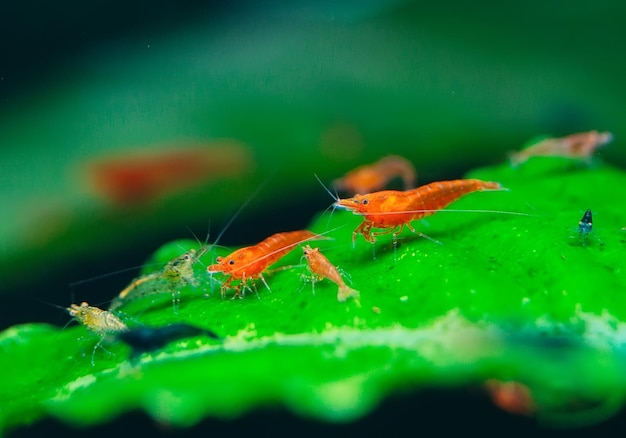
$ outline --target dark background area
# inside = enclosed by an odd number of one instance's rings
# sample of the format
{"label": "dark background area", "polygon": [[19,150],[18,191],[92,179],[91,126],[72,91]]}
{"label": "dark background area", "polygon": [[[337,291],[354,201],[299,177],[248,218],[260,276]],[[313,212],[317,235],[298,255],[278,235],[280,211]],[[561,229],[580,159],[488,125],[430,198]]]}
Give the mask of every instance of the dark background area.
{"label": "dark background area", "polygon": [[96,0],[92,2],[55,2],[39,1],[5,2],[0,8],[0,95],[2,101],[17,100],[24,95],[30,95],[50,82],[51,78],[62,75],[63,68],[70,68],[74,58],[97,48],[103,42],[119,44],[120,48],[181,27],[202,17],[217,19],[231,14],[249,2],[235,0],[231,2],[191,0],[181,1],[157,1],[108,2]]}
{"label": "dark background area", "polygon": [[298,417],[277,409],[264,409],[250,413],[237,420],[223,420],[207,419],[190,429],[179,429],[157,424],[141,413],[128,414],[110,424],[85,429],[68,427],[53,420],[46,420],[29,427],[16,430],[11,436],[15,438],[61,434],[66,438],[81,437],[87,435],[94,438],[104,438],[113,435],[129,436],[139,433],[160,437],[230,436],[235,437],[255,435],[280,437],[295,436],[306,438],[323,436],[329,438],[352,437],[409,436],[489,436],[586,437],[596,434],[612,434],[626,431],[626,416],[623,412],[599,425],[576,428],[554,428],[532,418],[510,414],[496,408],[478,388],[457,390],[443,389],[426,389],[418,393],[392,396],[381,404],[373,413],[352,423],[329,424]]}

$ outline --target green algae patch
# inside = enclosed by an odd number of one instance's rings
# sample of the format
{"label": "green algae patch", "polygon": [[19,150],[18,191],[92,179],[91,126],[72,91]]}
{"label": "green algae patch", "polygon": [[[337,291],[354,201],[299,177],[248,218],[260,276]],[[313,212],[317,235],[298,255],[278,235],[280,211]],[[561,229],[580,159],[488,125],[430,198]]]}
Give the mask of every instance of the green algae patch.
{"label": "green algae patch", "polygon": [[[152,292],[121,307],[118,316],[131,325],[164,325],[180,321],[216,331],[222,340],[199,336],[175,340],[163,347],[132,358],[129,346],[108,338],[89,360],[99,339],[79,325],[64,329],[38,324],[18,325],[0,334],[0,359],[4,365],[0,381],[0,425],[8,429],[50,415],[83,427],[111,420],[125,412],[142,408],[158,422],[182,427],[191,426],[207,416],[233,418],[261,406],[280,406],[304,416],[341,423],[365,416],[389,394],[422,388],[480,386],[486,381],[517,382],[528,388],[531,398],[527,413],[550,425],[575,426],[601,421],[622,407],[625,394],[626,279],[622,261],[626,243],[626,200],[619,189],[626,186],[626,173],[605,165],[588,166],[562,159],[536,158],[516,168],[506,165],[474,170],[467,177],[498,181],[509,191],[471,193],[433,216],[412,224],[433,241],[404,230],[395,247],[390,235],[379,236],[373,246],[358,235],[354,247],[351,234],[363,218],[344,211],[320,213],[309,228],[333,239],[310,242],[345,272],[351,286],[360,291],[360,299],[337,302],[337,286],[328,280],[311,283],[299,246],[281,261],[266,276],[269,290],[260,281],[240,300],[219,294],[224,274],[207,275],[206,266],[233,249],[211,248],[193,267],[198,284],[176,287],[182,301],[176,309],[172,306],[172,286],[159,279],[142,285]],[[200,243],[188,240],[167,243],[150,258],[143,275],[153,272]],[[591,233],[580,232],[579,222],[587,208],[593,212]]]}

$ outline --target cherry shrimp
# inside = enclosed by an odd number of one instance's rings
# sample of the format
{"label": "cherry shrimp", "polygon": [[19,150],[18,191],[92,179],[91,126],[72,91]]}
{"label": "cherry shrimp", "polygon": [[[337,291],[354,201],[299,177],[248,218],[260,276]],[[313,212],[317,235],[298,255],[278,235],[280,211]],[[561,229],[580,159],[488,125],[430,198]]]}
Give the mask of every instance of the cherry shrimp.
{"label": "cherry shrimp", "polygon": [[414,166],[407,160],[401,156],[393,155],[389,155],[372,164],[358,167],[332,182],[335,189],[352,194],[362,194],[380,190],[384,188],[393,179],[398,177],[402,178],[404,189],[408,190],[415,187],[417,176]]}
{"label": "cherry shrimp", "polygon": [[[393,233],[393,242],[397,243],[397,237],[405,227],[422,237],[428,237],[413,228],[409,223],[434,214],[465,195],[479,191],[496,191],[507,190],[498,183],[472,179],[455,180],[434,182],[408,191],[381,191],[344,199],[336,199],[334,206],[348,210],[364,217],[363,222],[354,230],[352,239],[354,246],[358,234],[362,234],[365,240],[373,244],[376,240],[376,236]],[[506,212],[512,214],[525,215],[522,213]],[[383,231],[373,231],[378,227]]]}
{"label": "cherry shrimp", "polygon": [[302,249],[310,271],[311,271],[313,284],[317,281],[327,278],[338,285],[337,301],[344,302],[349,298],[353,298],[358,302],[360,295],[359,291],[348,286],[344,281],[337,267],[330,262],[327,257],[322,254],[318,248],[313,248],[309,245],[305,245]]}
{"label": "cherry shrimp", "polygon": [[96,365],[94,359],[97,348],[109,337],[118,335],[129,330],[129,327],[116,315],[113,312],[104,310],[94,306],[90,306],[87,302],[83,302],[79,305],[73,304],[66,309],[73,318],[92,332],[100,337],[92,352],[91,361],[92,366]]}
{"label": "cherry shrimp", "polygon": [[512,165],[517,166],[523,163],[532,157],[537,156],[546,156],[561,157],[585,160],[589,160],[594,151],[599,147],[612,141],[613,135],[608,132],[600,132],[593,130],[588,132],[578,133],[563,137],[557,138],[546,138],[525,148],[518,152],[512,152],[509,157]]}
{"label": "cherry shrimp", "polygon": [[[211,275],[215,272],[220,272],[229,276],[221,285],[221,294],[224,299],[227,289],[235,289],[235,294],[232,298],[241,297],[247,287],[247,283],[260,278],[269,291],[269,287],[263,276],[269,266],[275,263],[295,248],[298,244],[312,240],[329,239],[325,236],[306,230],[280,232],[272,235],[257,244],[239,249],[224,257],[217,257],[216,263],[208,266],[207,270]],[[241,280],[239,284],[234,286],[233,281]]]}
{"label": "cherry shrimp", "polygon": [[159,271],[142,276],[132,281],[127,287],[122,290],[109,306],[109,310],[115,310],[133,300],[150,295],[162,293],[162,289],[158,287],[164,284],[166,289],[171,292],[174,312],[177,313],[180,300],[180,289],[187,285],[199,287],[199,280],[195,277],[193,267],[208,250],[209,246],[204,244],[198,250],[192,249],[171,260]]}

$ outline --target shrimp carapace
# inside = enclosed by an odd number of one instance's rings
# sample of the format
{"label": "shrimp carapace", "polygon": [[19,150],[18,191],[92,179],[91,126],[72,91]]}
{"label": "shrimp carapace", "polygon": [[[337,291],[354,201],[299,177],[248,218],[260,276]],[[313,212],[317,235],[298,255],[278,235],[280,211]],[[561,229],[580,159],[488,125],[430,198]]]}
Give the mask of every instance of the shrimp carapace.
{"label": "shrimp carapace", "polygon": [[193,266],[208,250],[210,246],[202,245],[199,250],[191,249],[183,254],[171,260],[160,270],[140,277],[132,282],[123,290],[118,295],[109,306],[109,310],[115,310],[129,302],[145,296],[163,293],[171,293],[174,310],[177,313],[177,307],[180,301],[180,289],[188,284],[196,288],[200,284],[194,274]]}
{"label": "shrimp carapace", "polygon": [[353,298],[358,301],[360,295],[359,291],[348,286],[344,281],[337,267],[330,262],[320,251],[319,248],[313,248],[309,245],[304,245],[303,250],[304,256],[307,261],[308,266],[313,276],[313,282],[326,278],[332,281],[338,285],[337,301],[344,302],[349,298]]}
{"label": "shrimp carapace", "polygon": [[[298,244],[313,240],[329,239],[328,237],[305,230],[276,233],[257,244],[239,249],[224,257],[217,257],[216,263],[207,267],[208,273],[219,272],[229,275],[221,287],[222,298],[228,289],[235,289],[235,297],[240,295],[247,282],[260,278],[267,285],[262,275],[265,270],[295,248]],[[237,280],[241,280],[239,284],[235,286],[231,283]]]}
{"label": "shrimp carapace", "polygon": [[415,187],[417,176],[414,166],[407,160],[401,156],[393,155],[389,155],[372,164],[358,167],[333,182],[335,189],[352,194],[362,194],[384,189],[390,181],[399,177],[402,179],[405,190],[411,189]]}
{"label": "shrimp carapace", "polygon": [[[375,236],[384,234],[393,233],[395,241],[405,225],[413,232],[417,231],[411,227],[410,222],[432,215],[467,194],[479,191],[488,191],[507,190],[496,182],[491,182],[474,179],[461,179],[457,180],[434,182],[408,191],[383,191],[362,195],[356,195],[350,198],[337,200],[334,205],[351,211],[355,214],[364,216],[364,221],[353,231],[353,244],[358,234],[362,234],[369,243],[375,243]],[[384,230],[375,232],[372,228],[379,228]]]}

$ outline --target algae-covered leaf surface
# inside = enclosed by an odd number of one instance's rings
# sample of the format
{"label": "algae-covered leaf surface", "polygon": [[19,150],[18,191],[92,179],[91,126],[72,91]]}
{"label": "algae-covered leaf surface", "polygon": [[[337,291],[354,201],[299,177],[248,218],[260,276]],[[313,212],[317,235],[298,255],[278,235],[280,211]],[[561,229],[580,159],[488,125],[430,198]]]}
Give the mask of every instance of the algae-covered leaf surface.
{"label": "algae-covered leaf surface", "polygon": [[[561,159],[536,158],[514,169],[507,165],[475,170],[467,176],[500,182],[511,190],[469,194],[444,211],[412,224],[433,241],[404,230],[395,249],[390,235],[379,236],[374,246],[358,235],[354,247],[351,234],[363,218],[344,211],[322,214],[314,220],[310,228],[333,239],[310,242],[344,271],[352,287],[360,291],[360,299],[337,302],[337,286],[327,280],[311,283],[298,247],[276,265],[288,269],[273,269],[265,275],[270,291],[260,281],[240,299],[221,298],[222,274],[207,275],[206,265],[233,249],[212,248],[193,267],[198,284],[175,288],[161,278],[143,285],[150,293],[120,308],[119,317],[128,323],[159,326],[182,321],[216,331],[222,340],[199,336],[174,340],[162,348],[133,357],[127,345],[107,339],[94,351],[99,339],[80,325],[63,329],[41,324],[17,325],[0,334],[1,427],[10,429],[51,415],[75,425],[91,425],[112,420],[122,413],[141,408],[160,423],[189,427],[206,417],[234,418],[261,406],[281,406],[304,416],[329,421],[348,421],[364,416],[389,394],[435,387],[461,387],[489,382],[517,382],[529,391],[523,412],[549,424],[573,426],[601,421],[622,407],[626,388],[624,343],[626,326],[626,276],[623,266],[626,202],[619,190],[626,185],[626,174],[606,165],[588,166]],[[146,274],[199,244],[191,240],[168,243],[154,254]],[[578,224],[587,208],[593,210],[593,231],[581,235]],[[179,289],[181,302],[175,310],[172,305],[173,289]]]}

